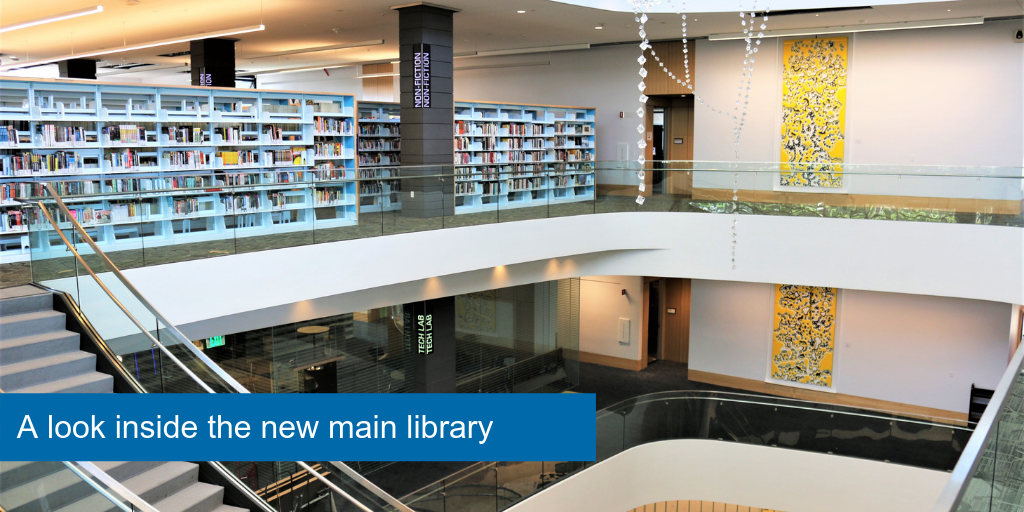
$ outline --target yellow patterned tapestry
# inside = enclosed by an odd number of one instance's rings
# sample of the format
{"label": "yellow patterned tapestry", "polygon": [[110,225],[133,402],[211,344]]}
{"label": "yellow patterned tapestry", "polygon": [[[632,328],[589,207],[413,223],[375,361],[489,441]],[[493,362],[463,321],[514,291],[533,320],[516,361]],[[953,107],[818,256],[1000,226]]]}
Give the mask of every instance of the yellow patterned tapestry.
{"label": "yellow patterned tapestry", "polygon": [[776,285],[773,322],[773,336],[771,370],[771,379],[788,381],[831,388],[832,384],[834,344],[837,292],[836,288],[793,285]]}
{"label": "yellow patterned tapestry", "polygon": [[788,40],[783,43],[783,104],[780,185],[792,187],[843,188],[842,166],[844,153],[848,42],[846,37]]}

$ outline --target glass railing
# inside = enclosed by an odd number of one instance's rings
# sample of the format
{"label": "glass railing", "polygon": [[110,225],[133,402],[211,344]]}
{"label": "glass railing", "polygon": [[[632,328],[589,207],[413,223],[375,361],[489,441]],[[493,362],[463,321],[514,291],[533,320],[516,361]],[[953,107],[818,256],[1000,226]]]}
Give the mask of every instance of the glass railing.
{"label": "glass railing", "polygon": [[[121,272],[79,222],[53,188],[49,187],[53,199],[30,206],[34,221],[30,225],[30,233],[56,237],[71,256],[58,259],[42,257],[37,265],[35,245],[33,248],[33,280],[59,292],[65,292],[75,301],[91,332],[95,333],[105,352],[112,355],[135,391],[145,393],[250,393],[243,386],[207,357],[169,321],[147,301]],[[357,474],[342,463],[332,463],[333,470],[316,470],[299,461],[273,463],[280,467],[289,466],[305,474],[305,479],[291,479],[277,488],[277,495],[287,495],[303,486],[303,493],[295,492],[292,496],[310,496],[315,489],[319,494],[302,508],[314,512],[352,509],[368,512],[382,510],[407,510],[400,503],[367,482],[351,478],[330,477],[331,472]],[[294,510],[292,501],[267,502],[266,497],[253,492],[248,495],[266,511],[284,512]],[[221,474],[231,477],[238,489],[254,491],[239,474],[228,470],[239,463],[210,462],[218,466]],[[375,497],[374,501],[364,505],[355,495]],[[51,278],[43,281],[39,271]],[[328,468],[325,462],[317,467]]]}
{"label": "glass railing", "polygon": [[972,432],[961,420],[934,418],[914,418],[886,411],[860,409],[774,397],[723,392],[677,391],[652,394],[630,399],[597,412],[597,462],[550,461],[538,462],[481,462],[405,497],[401,500],[418,511],[450,511],[495,512],[504,509],[576,472],[636,446],[652,442],[677,439],[700,439],[744,443],[859,458],[944,471],[953,470]]}
{"label": "glass railing", "polygon": [[1024,510],[1024,348],[1018,348],[1003,378],[997,387],[976,429],[934,510],[938,512],[1015,512]]}
{"label": "glass railing", "polygon": [[[510,164],[365,168],[331,171],[194,174],[182,170],[147,178],[115,174],[90,181],[53,182],[87,232],[120,268],[124,269],[280,248],[422,231],[556,217],[617,212],[671,212],[787,216],[1022,226],[1022,168],[858,165],[843,165],[840,177],[822,171],[795,173],[772,163],[686,162],[651,162],[641,175],[636,165],[613,162],[579,162],[538,170],[511,170]],[[55,279],[71,263],[49,262],[67,257],[55,233],[29,210],[24,217],[37,226],[30,235],[37,279]],[[39,181],[17,184],[18,198],[25,202],[51,201]],[[830,187],[793,186],[792,182],[816,182],[813,176],[830,175]],[[6,274],[11,283],[28,282],[28,275],[13,266]]]}
{"label": "glass railing", "polygon": [[88,462],[60,461],[43,461],[39,462],[0,462],[0,510],[15,512],[25,510],[76,510],[102,512],[158,512],[156,509]]}

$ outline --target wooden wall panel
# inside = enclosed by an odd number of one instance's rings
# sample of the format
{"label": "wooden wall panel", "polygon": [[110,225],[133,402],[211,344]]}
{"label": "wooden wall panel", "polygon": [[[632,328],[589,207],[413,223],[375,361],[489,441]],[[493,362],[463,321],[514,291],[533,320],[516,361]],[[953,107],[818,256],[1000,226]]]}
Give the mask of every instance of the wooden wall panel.
{"label": "wooden wall panel", "polygon": [[[664,323],[664,343],[662,358],[669,361],[688,363],[691,292],[691,279],[671,278],[666,280]],[[668,314],[668,308],[676,308],[676,314]]]}
{"label": "wooden wall panel", "polygon": [[693,500],[685,501],[687,500],[679,501],[661,502],[647,505],[630,510],[629,512],[783,512],[760,508],[706,501]]}
{"label": "wooden wall panel", "polygon": [[[362,79],[363,83],[363,101],[369,101],[393,102],[397,99],[394,96],[394,81],[396,77],[392,76],[384,77],[366,78]],[[384,63],[382,64],[368,64],[362,66],[362,74],[390,73],[394,72],[394,65],[390,63]]]}
{"label": "wooden wall panel", "polygon": [[[690,89],[670,78],[648,50],[644,53],[647,60],[645,66],[648,71],[648,75],[646,79],[647,88],[645,92],[648,96],[655,95],[670,95],[693,94]],[[667,68],[680,78],[685,78],[683,44],[681,40],[672,42],[652,43],[652,48]],[[692,83],[695,79],[695,41],[689,40],[687,44],[689,49],[689,70]]]}

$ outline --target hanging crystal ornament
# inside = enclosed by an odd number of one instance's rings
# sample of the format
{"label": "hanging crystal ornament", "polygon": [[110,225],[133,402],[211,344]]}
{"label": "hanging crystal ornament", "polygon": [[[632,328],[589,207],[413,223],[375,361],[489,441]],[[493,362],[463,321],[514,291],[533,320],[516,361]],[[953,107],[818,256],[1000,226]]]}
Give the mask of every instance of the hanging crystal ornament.
{"label": "hanging crystal ornament", "polygon": [[[634,10],[635,19],[639,24],[638,34],[641,40],[640,46],[641,54],[636,61],[641,65],[638,74],[642,77],[637,87],[641,94],[639,98],[641,105],[637,110],[637,114],[641,121],[637,128],[640,138],[637,144],[640,151],[637,160],[641,170],[637,173],[640,181],[638,196],[636,200],[638,205],[642,205],[645,199],[642,193],[646,190],[643,167],[646,161],[645,152],[647,145],[645,138],[646,127],[643,121],[645,114],[643,106],[647,102],[648,98],[644,93],[647,87],[645,82],[648,72],[645,66],[647,60],[644,52],[650,50],[654,54],[649,42],[644,26],[649,19],[646,11],[661,0],[630,0]],[[659,68],[665,69],[659,59]]]}

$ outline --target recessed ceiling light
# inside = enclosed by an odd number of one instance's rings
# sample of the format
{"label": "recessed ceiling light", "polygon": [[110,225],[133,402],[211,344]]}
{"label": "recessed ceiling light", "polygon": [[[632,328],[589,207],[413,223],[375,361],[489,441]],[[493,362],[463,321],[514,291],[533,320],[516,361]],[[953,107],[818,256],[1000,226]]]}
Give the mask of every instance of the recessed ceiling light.
{"label": "recessed ceiling light", "polygon": [[604,28],[603,26],[595,26],[595,29],[600,30]]}
{"label": "recessed ceiling light", "polygon": [[524,10],[517,10],[517,13],[522,14],[526,13],[526,11]]}

